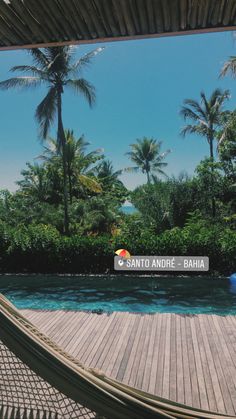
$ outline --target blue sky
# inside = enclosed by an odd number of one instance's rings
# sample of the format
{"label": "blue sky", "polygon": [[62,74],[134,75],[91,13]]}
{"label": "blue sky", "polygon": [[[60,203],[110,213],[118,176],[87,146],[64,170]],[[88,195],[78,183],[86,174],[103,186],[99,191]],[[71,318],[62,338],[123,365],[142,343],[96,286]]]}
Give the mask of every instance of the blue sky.
{"label": "blue sky", "polygon": [[[192,136],[184,139],[178,134],[184,123],[179,115],[179,110],[185,98],[198,99],[200,91],[204,90],[208,96],[217,87],[231,90],[231,99],[226,107],[235,108],[236,82],[228,77],[222,80],[218,78],[219,72],[225,60],[231,55],[236,55],[236,46],[231,32],[217,33],[120,42],[107,43],[103,52],[94,58],[93,65],[82,75],[95,85],[97,93],[97,103],[92,111],[83,99],[67,91],[64,96],[64,124],[66,128],[72,128],[77,136],[83,134],[91,144],[90,149],[104,148],[105,155],[112,161],[115,169],[125,168],[131,164],[124,154],[137,137],[149,136],[163,141],[163,151],[170,148],[173,152],[167,157],[168,166],[166,170],[168,175],[176,175],[184,169],[191,175],[198,162],[208,154],[208,147],[204,139]],[[1,132],[0,137],[0,188],[16,189],[15,180],[20,179],[20,171],[24,168],[27,161],[31,161],[41,153],[42,145],[37,137],[37,127],[34,117],[35,108],[46,92],[45,87],[31,91],[0,91]],[[31,62],[27,51],[0,51],[0,80],[10,77],[9,69],[13,66]],[[127,187],[132,188],[146,180],[143,175],[125,173],[122,178]],[[78,56],[97,47],[97,44],[78,47]]]}

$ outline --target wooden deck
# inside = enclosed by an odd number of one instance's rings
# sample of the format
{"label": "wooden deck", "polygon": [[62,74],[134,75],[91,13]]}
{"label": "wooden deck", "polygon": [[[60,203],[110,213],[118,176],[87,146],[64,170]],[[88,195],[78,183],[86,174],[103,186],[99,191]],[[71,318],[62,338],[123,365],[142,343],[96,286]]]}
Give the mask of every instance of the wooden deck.
{"label": "wooden deck", "polygon": [[156,314],[145,315],[128,313],[97,314],[71,311],[44,311],[22,310],[25,315],[41,330],[68,352],[88,366],[100,369],[110,376],[130,385],[161,396],[196,407],[236,415],[236,317],[232,316],[223,317],[215,315],[198,315]]}

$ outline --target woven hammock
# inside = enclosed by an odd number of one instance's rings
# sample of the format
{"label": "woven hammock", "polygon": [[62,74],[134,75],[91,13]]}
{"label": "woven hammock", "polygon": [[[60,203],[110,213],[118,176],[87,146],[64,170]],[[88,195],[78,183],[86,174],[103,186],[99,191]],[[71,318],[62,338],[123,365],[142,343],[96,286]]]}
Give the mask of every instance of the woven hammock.
{"label": "woven hammock", "polygon": [[36,328],[26,319],[21,314],[5,297],[0,294],[0,419],[89,419],[95,418],[118,419],[142,419],[173,418],[190,419],[198,418],[207,419],[225,419],[234,417],[196,409],[155,396],[125,385],[104,375],[98,371],[86,368],[73,358],[62,350]]}

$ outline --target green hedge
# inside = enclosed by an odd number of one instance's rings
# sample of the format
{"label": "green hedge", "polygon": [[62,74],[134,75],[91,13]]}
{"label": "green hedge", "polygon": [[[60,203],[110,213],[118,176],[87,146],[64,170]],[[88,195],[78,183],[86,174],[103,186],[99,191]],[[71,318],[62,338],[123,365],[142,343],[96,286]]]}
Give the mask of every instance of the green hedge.
{"label": "green hedge", "polygon": [[144,230],[137,235],[130,236],[126,234],[120,237],[116,242],[116,247],[123,247],[128,249],[133,255],[158,255],[175,256],[179,255],[188,256],[208,256],[210,261],[210,269],[211,273],[215,272],[227,275],[236,271],[236,231],[216,225],[209,226],[197,222],[196,225],[192,225],[181,228],[176,227],[171,230],[167,230],[160,235],[156,235]]}
{"label": "green hedge", "polygon": [[222,274],[228,274],[236,271],[236,232],[227,228],[223,228],[216,225],[209,226],[199,223],[181,228],[175,228],[158,235],[146,230],[129,233],[121,233],[112,240],[110,236],[87,237],[75,235],[71,237],[63,237],[53,226],[42,225],[20,226],[13,228],[0,222],[0,272],[20,272],[63,273],[97,273],[112,272],[114,251],[119,248],[125,248],[135,255],[196,255],[209,256],[211,273],[218,272]]}

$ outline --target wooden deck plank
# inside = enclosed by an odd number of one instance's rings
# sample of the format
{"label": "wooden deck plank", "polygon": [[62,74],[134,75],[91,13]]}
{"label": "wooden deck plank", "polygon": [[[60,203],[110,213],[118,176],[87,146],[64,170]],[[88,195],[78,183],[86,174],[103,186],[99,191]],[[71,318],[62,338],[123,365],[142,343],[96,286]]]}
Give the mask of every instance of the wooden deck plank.
{"label": "wooden deck plank", "polygon": [[81,338],[83,337],[86,331],[86,324],[90,317],[89,318],[86,314],[81,316],[78,318],[76,318],[76,314],[75,312],[75,317],[68,319],[71,320],[65,323],[65,332],[62,331],[60,335],[56,337],[57,344],[62,347],[66,350],[70,351],[71,354],[73,354],[73,348],[78,346]]}
{"label": "wooden deck plank", "polygon": [[81,328],[77,327],[74,330],[74,332],[71,341],[67,346],[67,350],[74,356],[79,358],[82,357],[83,351],[86,344],[86,341],[96,329],[97,322],[99,322],[99,319],[96,313],[94,317],[91,312],[88,317],[85,320],[82,327]]}
{"label": "wooden deck plank", "polygon": [[159,394],[162,395],[163,376],[164,366],[165,347],[166,331],[166,318],[167,320],[166,314],[163,314],[162,317],[159,345],[158,350],[157,371],[155,387],[155,394]]}
{"label": "wooden deck plank", "polygon": [[[94,366],[96,369],[103,370],[102,366],[107,356],[109,356],[109,351],[115,337],[117,329],[118,329],[120,322],[120,316],[116,315],[115,314],[114,320],[109,326],[107,330],[107,332],[103,337],[102,343],[99,347],[99,351],[95,354],[94,361]],[[102,350],[100,349],[103,348]]]}
{"label": "wooden deck plank", "polygon": [[181,317],[177,315],[173,316],[172,317],[175,324],[176,332],[176,401],[181,402],[179,403],[184,403],[185,399],[184,394],[184,384],[183,363],[183,350],[182,346],[181,325]]}
{"label": "wooden deck plank", "polygon": [[126,319],[125,313],[122,313],[120,317],[119,315],[119,320],[116,325],[118,327],[114,328],[113,339],[110,340],[110,345],[106,353],[104,351],[104,358],[100,367],[101,370],[107,373],[110,366],[114,364],[116,357],[117,359],[119,347],[118,346],[119,338],[125,325]]}
{"label": "wooden deck plank", "polygon": [[130,356],[127,365],[126,370],[124,376],[124,382],[130,385],[135,385],[136,374],[137,374],[139,366],[139,362],[142,350],[141,347],[143,344],[143,340],[142,335],[145,331],[144,320],[145,322],[145,317],[141,316],[139,320],[138,328],[137,329],[131,350]]}
{"label": "wooden deck plank", "polygon": [[194,355],[194,351],[191,332],[190,323],[190,319],[189,317],[185,317],[186,334],[187,340],[187,348],[189,361],[190,375],[192,398],[193,403],[195,406],[200,408],[200,402],[199,389],[197,375],[195,359]]}
{"label": "wooden deck plank", "polygon": [[50,327],[48,330],[48,332],[56,342],[62,346],[64,346],[64,344],[69,333],[70,333],[70,329],[73,329],[73,325],[74,323],[74,328],[78,320],[78,318],[74,312],[68,312],[65,319],[63,312],[62,311],[62,315],[56,322],[56,323],[50,325]]}
{"label": "wooden deck plank", "polygon": [[215,394],[213,389],[212,380],[209,367],[205,348],[201,330],[200,327],[199,320],[198,316],[197,316],[194,323],[195,324],[196,332],[198,343],[201,360],[202,366],[202,374],[204,375],[206,390],[209,408],[212,411],[216,411],[217,409]]}
{"label": "wooden deck plank", "polygon": [[152,372],[149,379],[149,385],[148,392],[155,394],[155,389],[157,372],[159,367],[158,360],[159,348],[161,337],[161,327],[163,316],[162,316],[158,314],[155,317],[155,322],[156,330],[154,343],[153,354],[153,358],[151,368],[151,372]]}
{"label": "wooden deck plank", "polygon": [[146,315],[144,321],[145,321],[144,328],[145,335],[142,337],[143,341],[142,349],[141,347],[140,350],[141,356],[139,362],[139,367],[136,376],[135,383],[135,387],[142,389],[143,387],[143,383],[144,375],[147,359],[148,347],[149,349],[150,344],[149,344],[151,336],[152,316],[150,315]]}
{"label": "wooden deck plank", "polygon": [[184,400],[187,405],[193,405],[192,393],[191,388],[190,370],[189,363],[189,358],[187,344],[186,330],[185,323],[185,318],[182,314],[180,318],[181,328],[182,347],[183,361],[183,367],[184,387]]}
{"label": "wooden deck plank", "polygon": [[134,323],[130,332],[130,333],[126,347],[121,361],[120,367],[117,374],[117,380],[121,381],[125,381],[125,373],[127,377],[127,368],[129,360],[130,355],[133,347],[133,344],[139,324],[140,324],[140,318],[136,316],[135,319]]}
{"label": "wooden deck plank", "polygon": [[77,326],[73,338],[73,344],[70,344],[70,351],[73,356],[80,358],[82,362],[85,355],[89,352],[92,345],[92,342],[100,332],[102,327],[102,324],[106,323],[107,319],[104,315],[101,316],[96,314],[95,316],[91,315],[91,316],[87,321],[86,319],[83,326],[84,332],[82,335],[80,328]]}
{"label": "wooden deck plank", "polygon": [[196,328],[195,323],[196,322],[195,317],[189,319],[193,348],[197,377],[199,394],[200,406],[202,409],[207,410],[209,409],[209,405],[208,401],[204,372],[201,357],[199,344],[197,336]]}
{"label": "wooden deck plank", "polygon": [[101,349],[101,344],[104,338],[104,337],[109,329],[111,324],[112,324],[114,319],[114,315],[110,315],[112,316],[107,316],[106,323],[104,322],[106,324],[103,324],[102,329],[100,332],[99,337],[91,344],[90,353],[86,356],[84,357],[84,361],[86,364],[92,366],[93,368],[96,361],[95,357],[99,352]]}
{"label": "wooden deck plank", "polygon": [[162,392],[162,396],[168,399],[170,395],[170,369],[171,349],[171,319],[170,314],[166,314],[166,333],[164,345],[165,345],[164,356],[164,368],[163,373]]}
{"label": "wooden deck plank", "polygon": [[[176,402],[177,396],[177,366],[179,361],[177,357],[176,326],[175,315],[171,314],[170,319],[170,346],[171,350],[170,351],[170,374],[169,395],[170,399],[175,400]],[[183,387],[182,390],[183,392]]]}
{"label": "wooden deck plank", "polygon": [[64,313],[63,311],[59,311],[57,312],[44,312],[42,317],[33,318],[31,321],[41,330],[45,333],[48,334],[52,335],[52,331],[55,325],[56,328],[57,326],[57,322],[61,320],[60,319],[64,317]]}
{"label": "wooden deck plank", "polygon": [[234,414],[234,410],[232,401],[230,393],[230,389],[231,385],[227,382],[227,378],[225,378],[224,368],[225,366],[225,354],[220,352],[218,346],[218,342],[215,336],[213,324],[212,319],[208,316],[203,318],[206,325],[206,329],[208,333],[208,337],[209,341],[212,351],[218,377],[221,388],[226,411],[230,415]]}
{"label": "wooden deck plank", "polygon": [[218,378],[216,367],[214,360],[214,353],[212,353],[208,338],[208,336],[207,332],[205,328],[204,318],[203,314],[198,316],[199,320],[200,328],[202,336],[205,349],[206,356],[208,364],[210,375],[212,382],[217,407],[217,411],[223,412],[227,411],[226,410],[220,384]]}
{"label": "wooden deck plank", "polygon": [[118,348],[119,349],[118,354],[114,362],[114,365],[110,365],[110,366],[107,370],[108,375],[111,369],[111,376],[117,379],[117,375],[120,369],[121,369],[121,365],[124,353],[126,352],[126,346],[127,348],[129,338],[134,325],[135,319],[135,315],[129,314],[128,316],[126,312],[125,325],[119,339]]}
{"label": "wooden deck plank", "polygon": [[60,346],[89,367],[94,367],[102,370],[108,375],[128,384],[133,385],[146,391],[197,407],[228,414],[236,415],[236,316],[198,315],[193,316],[163,313],[149,314],[140,314],[116,312],[109,314],[104,313],[100,315],[88,312],[62,311],[44,311],[22,310],[23,314],[41,330],[50,337]]}
{"label": "wooden deck plank", "polygon": [[236,321],[235,316],[227,316],[227,322],[225,322],[225,331],[226,329],[228,333],[227,335],[232,343],[232,347],[233,347],[235,354],[236,352],[236,333],[235,335],[234,331],[236,327]]}
{"label": "wooden deck plank", "polygon": [[110,316],[112,317],[112,321],[109,325],[106,331],[107,332],[103,334],[103,337],[101,342],[99,346],[99,349],[95,354],[91,363],[91,366],[95,368],[99,368],[100,363],[101,365],[101,360],[103,356],[103,351],[107,350],[106,349],[106,345],[113,330],[117,322],[119,317],[119,313],[114,313]]}
{"label": "wooden deck plank", "polygon": [[149,391],[150,377],[152,373],[152,365],[153,357],[155,357],[154,353],[155,349],[155,340],[157,325],[157,321],[156,323],[157,316],[154,316],[150,315],[150,338],[149,342],[148,347],[145,354],[146,360],[143,377],[142,389],[147,392]]}
{"label": "wooden deck plank", "polygon": [[236,367],[236,335],[234,332],[234,330],[236,326],[236,323],[234,326],[234,322],[232,322],[231,316],[227,316],[227,321],[225,317],[221,317],[220,320],[221,325],[221,329],[227,343],[231,356],[232,361],[234,366]]}
{"label": "wooden deck plank", "polygon": [[[236,409],[236,371],[229,351],[217,319],[218,316],[212,315],[209,322],[212,327],[212,334],[214,338],[215,343],[218,349],[219,356],[221,361],[222,369],[228,389],[229,395],[235,411]],[[223,358],[220,354],[224,354]]]}

